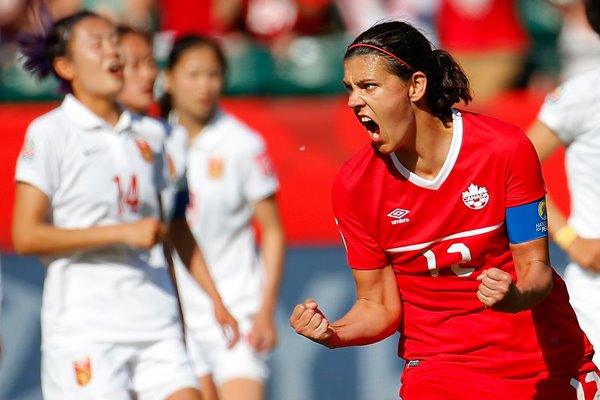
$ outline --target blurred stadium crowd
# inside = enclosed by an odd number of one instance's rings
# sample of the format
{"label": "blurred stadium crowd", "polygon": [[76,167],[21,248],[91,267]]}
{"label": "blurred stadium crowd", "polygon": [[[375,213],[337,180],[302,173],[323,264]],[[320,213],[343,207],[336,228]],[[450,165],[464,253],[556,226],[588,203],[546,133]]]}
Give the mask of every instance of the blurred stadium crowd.
{"label": "blurred stadium crowd", "polygon": [[0,0],[0,101],[5,102],[56,99],[56,84],[53,79],[38,83],[21,69],[16,44],[19,32],[42,30],[49,20],[59,18],[81,8],[86,8],[108,16],[120,24],[155,33],[155,53],[162,66],[175,36],[186,33],[208,34],[220,38],[230,61],[226,92],[230,95],[279,95],[334,94],[341,92],[342,56],[349,39],[370,25],[385,18],[404,18],[419,26],[434,43],[455,55],[470,77],[475,93],[475,102],[484,103],[501,91],[514,88],[524,88],[547,92],[565,78],[600,64],[600,40],[587,25],[580,0]]}

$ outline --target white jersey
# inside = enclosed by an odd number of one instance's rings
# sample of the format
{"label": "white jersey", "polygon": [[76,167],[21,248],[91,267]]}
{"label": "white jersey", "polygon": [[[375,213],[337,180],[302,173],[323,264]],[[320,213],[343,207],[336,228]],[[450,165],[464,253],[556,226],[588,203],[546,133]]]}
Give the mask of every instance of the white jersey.
{"label": "white jersey", "polygon": [[175,208],[175,197],[178,191],[186,189],[186,177],[187,151],[189,144],[189,139],[186,131],[183,127],[169,124],[166,120],[133,114],[136,124],[136,134],[143,138],[143,139],[164,147],[164,187],[160,193],[162,205],[163,220],[168,224],[172,219]]}
{"label": "white jersey", "polygon": [[[187,154],[189,146],[189,139],[186,129],[178,125],[172,126],[167,132],[166,145],[167,156],[169,164],[172,171],[171,179],[172,185],[170,185],[175,195],[182,190],[187,190],[187,178],[186,174],[187,166]],[[170,196],[172,200],[168,200],[163,197],[163,206],[170,207],[171,213],[167,214],[169,222],[172,219],[175,208],[174,204],[168,202],[173,200],[174,196]]]}
{"label": "white jersey", "polygon": [[161,119],[160,122],[164,127],[164,139],[169,175],[166,180],[167,184],[165,188],[161,193],[161,199],[163,207],[165,219],[167,223],[172,220],[175,209],[176,194],[179,192],[187,189],[186,171],[187,159],[187,153],[189,146],[189,139],[185,128],[177,125],[171,125]]}
{"label": "white jersey", "polygon": [[[278,188],[278,182],[273,172],[263,139],[256,133],[234,117],[218,110],[213,119],[191,144],[189,149],[187,177],[190,200],[186,215],[193,233],[200,246],[214,281],[225,304],[236,319],[243,319],[253,315],[260,307],[263,270],[261,261],[257,253],[252,223],[255,203],[275,193]],[[177,272],[187,326],[202,329],[214,322],[212,302],[180,264]]]}
{"label": "white jersey", "polygon": [[[164,162],[167,168],[164,168],[164,177],[165,185],[160,194],[162,206],[162,218],[164,223],[169,224],[173,218],[176,208],[177,194],[181,191],[187,190],[186,172],[187,156],[187,151],[189,144],[189,139],[186,130],[180,126],[173,126],[169,124],[164,120],[155,119],[150,117],[141,118],[139,133],[145,139],[152,140],[163,144],[165,149],[165,157]],[[158,244],[151,249],[150,264],[155,267],[168,265],[165,258],[162,244]],[[162,128],[157,130],[158,127]]]}
{"label": "white jersey", "polygon": [[[112,127],[93,113],[72,96],[68,95],[60,107],[38,118],[29,126],[22,152],[17,164],[16,179],[34,186],[46,194],[50,200],[49,221],[58,228],[74,229],[131,222],[146,217],[160,217],[157,191],[164,189],[164,156],[160,132],[161,126],[145,117],[134,117],[126,111],[122,113],[116,126]],[[76,251],[47,257],[48,269],[44,287],[42,310],[43,347],[70,344],[77,341],[124,342],[140,342],[180,336],[180,324],[172,285],[165,266],[151,267],[149,263],[149,251],[131,248],[124,245],[117,245],[98,249]],[[144,139],[138,133],[142,127],[145,133]]]}
{"label": "white jersey", "polygon": [[[574,227],[578,235],[584,238],[600,238],[600,180],[597,173],[600,169],[600,93],[597,88],[600,87],[600,70],[595,70],[568,80],[553,93],[548,96],[537,118],[552,130],[566,146],[565,160],[571,201],[571,213],[569,217],[569,224]],[[600,275],[571,261],[567,266],[564,275],[570,296],[570,301],[577,315],[580,325],[595,348],[594,362],[600,366],[600,295]]]}
{"label": "white jersey", "polygon": [[572,210],[568,221],[582,238],[600,238],[600,180],[596,172],[600,170],[600,91],[596,88],[600,87],[600,69],[576,77],[566,82],[553,93],[548,96],[537,118],[553,131],[566,146],[566,172],[568,178]]}

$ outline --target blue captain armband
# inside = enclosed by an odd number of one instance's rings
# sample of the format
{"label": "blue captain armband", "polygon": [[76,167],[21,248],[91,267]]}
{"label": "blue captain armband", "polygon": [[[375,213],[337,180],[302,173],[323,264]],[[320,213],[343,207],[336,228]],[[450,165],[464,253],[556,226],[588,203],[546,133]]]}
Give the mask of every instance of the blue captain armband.
{"label": "blue captain armband", "polygon": [[548,237],[548,229],[546,203],[545,197],[534,202],[506,209],[506,223],[509,240],[511,244],[517,244],[540,238]]}

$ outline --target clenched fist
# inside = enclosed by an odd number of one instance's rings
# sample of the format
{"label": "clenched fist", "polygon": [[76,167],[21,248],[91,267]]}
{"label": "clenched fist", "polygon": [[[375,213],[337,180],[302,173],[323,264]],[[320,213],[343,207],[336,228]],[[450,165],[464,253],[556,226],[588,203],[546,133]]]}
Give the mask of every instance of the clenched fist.
{"label": "clenched fist", "polygon": [[308,299],[302,304],[298,304],[294,309],[290,318],[290,326],[299,334],[306,337],[311,340],[328,347],[332,347],[332,339],[335,333],[328,320],[322,312],[318,308],[318,304],[312,299]]}

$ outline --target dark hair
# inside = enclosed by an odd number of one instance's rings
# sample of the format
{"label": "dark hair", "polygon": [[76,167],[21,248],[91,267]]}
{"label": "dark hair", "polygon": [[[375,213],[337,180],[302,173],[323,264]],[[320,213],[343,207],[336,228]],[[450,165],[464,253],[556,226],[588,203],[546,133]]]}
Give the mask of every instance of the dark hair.
{"label": "dark hair", "polygon": [[427,76],[428,82],[426,96],[427,102],[434,115],[444,122],[449,122],[452,118],[452,106],[462,100],[467,103],[472,99],[470,91],[468,78],[460,66],[448,52],[438,49],[433,49],[428,39],[419,31],[409,24],[399,21],[389,21],[375,25],[359,35],[347,49],[344,60],[356,55],[377,54],[386,60],[389,71],[395,74],[404,80],[408,80],[415,71],[421,71]]}
{"label": "dark hair", "polygon": [[585,0],[584,2],[585,6],[586,14],[588,20],[591,26],[596,33],[600,34],[600,0]]}
{"label": "dark hair", "polygon": [[[167,62],[167,69],[170,70],[178,63],[183,55],[191,48],[206,46],[213,50],[221,65],[223,77],[225,76],[227,68],[227,61],[224,53],[220,45],[213,39],[205,36],[195,35],[187,35],[179,38],[175,41],[171,49]],[[172,108],[172,99],[170,94],[164,93],[160,98],[159,103],[162,117],[167,118]]]}
{"label": "dark hair", "polygon": [[24,59],[24,68],[38,78],[42,79],[46,77],[51,73],[58,79],[61,91],[67,93],[71,91],[71,87],[70,83],[59,76],[54,68],[53,63],[56,58],[64,56],[68,53],[68,45],[72,37],[72,32],[77,23],[88,17],[103,18],[92,12],[86,10],[82,10],[72,15],[61,18],[52,24],[46,29],[45,33],[37,34],[21,34],[18,40],[19,47]]}

